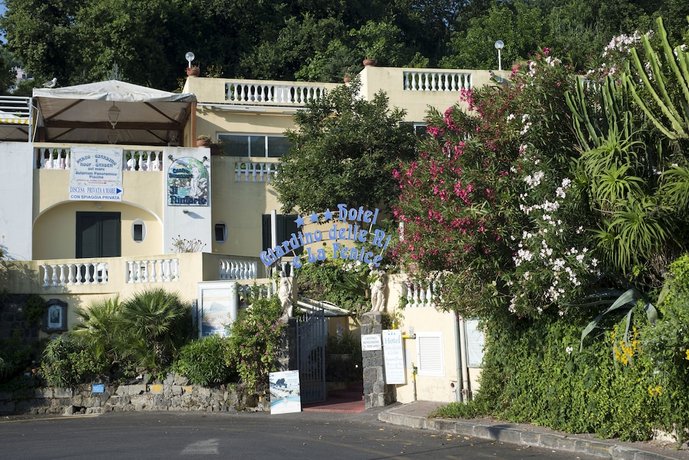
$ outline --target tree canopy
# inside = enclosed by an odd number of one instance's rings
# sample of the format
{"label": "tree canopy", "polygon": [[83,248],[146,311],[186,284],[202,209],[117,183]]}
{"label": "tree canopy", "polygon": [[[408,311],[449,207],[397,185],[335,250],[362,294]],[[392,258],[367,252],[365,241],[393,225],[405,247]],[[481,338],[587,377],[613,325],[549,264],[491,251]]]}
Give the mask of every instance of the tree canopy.
{"label": "tree canopy", "polygon": [[63,86],[116,77],[126,81],[172,90],[180,86],[187,51],[193,51],[204,75],[268,79],[340,81],[344,74],[357,72],[364,57],[375,57],[380,65],[476,68],[495,68],[497,63],[493,45],[496,39],[504,40],[503,61],[506,67],[514,61],[526,59],[540,48],[549,47],[580,70],[600,60],[600,50],[615,35],[649,30],[654,17],[663,14],[672,39],[678,39],[685,18],[689,13],[689,3],[679,0],[644,1],[636,0],[571,0],[564,2],[549,0],[407,0],[356,2],[342,0],[327,2],[315,0],[288,2],[273,0],[254,2],[247,0],[152,0],[145,2],[130,0],[59,0],[48,2],[37,0],[6,0],[6,12],[0,22],[7,41],[5,47],[25,70],[40,82],[55,78]]}
{"label": "tree canopy", "polygon": [[349,85],[342,85],[331,91],[323,98],[308,105],[306,110],[298,112],[296,116],[297,129],[287,133],[292,145],[289,153],[281,161],[282,172],[277,176],[274,184],[286,212],[298,206],[302,212],[320,212],[329,208],[333,210],[338,203],[344,203],[352,207],[387,207],[395,196],[397,187],[391,175],[393,168],[403,160],[410,159],[414,153],[415,138],[410,125],[401,124],[404,112],[398,109],[389,109],[387,97],[382,93],[377,93],[371,101],[363,100],[356,96],[360,85],[356,82]]}

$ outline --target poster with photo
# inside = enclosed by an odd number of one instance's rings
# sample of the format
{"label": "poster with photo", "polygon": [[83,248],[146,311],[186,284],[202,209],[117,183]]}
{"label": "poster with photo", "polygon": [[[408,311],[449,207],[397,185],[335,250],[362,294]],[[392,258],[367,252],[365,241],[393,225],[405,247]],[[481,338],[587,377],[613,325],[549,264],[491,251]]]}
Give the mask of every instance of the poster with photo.
{"label": "poster with photo", "polygon": [[298,369],[291,371],[271,372],[269,375],[270,399],[270,406],[271,414],[279,414],[301,412],[301,403],[299,373]]}

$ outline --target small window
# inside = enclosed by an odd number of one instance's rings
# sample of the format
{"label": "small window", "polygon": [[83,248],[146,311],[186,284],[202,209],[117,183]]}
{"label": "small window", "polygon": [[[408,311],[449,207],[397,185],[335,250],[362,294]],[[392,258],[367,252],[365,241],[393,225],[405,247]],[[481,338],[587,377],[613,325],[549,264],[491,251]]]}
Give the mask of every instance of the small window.
{"label": "small window", "polygon": [[219,243],[223,243],[226,241],[227,233],[227,229],[225,224],[223,223],[218,223],[220,224],[215,224],[214,231],[215,229],[215,241]]}
{"label": "small window", "polygon": [[137,242],[142,242],[145,238],[145,226],[143,222],[141,221],[135,221],[132,226],[132,236],[134,241]]}

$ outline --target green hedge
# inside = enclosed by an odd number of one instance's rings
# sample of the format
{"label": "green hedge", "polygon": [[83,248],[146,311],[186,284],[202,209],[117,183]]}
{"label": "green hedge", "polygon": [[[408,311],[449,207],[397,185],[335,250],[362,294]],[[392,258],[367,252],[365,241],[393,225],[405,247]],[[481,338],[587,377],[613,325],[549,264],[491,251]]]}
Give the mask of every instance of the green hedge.
{"label": "green hedge", "polygon": [[664,299],[659,304],[660,318],[655,325],[649,323],[641,307],[636,307],[627,341],[624,321],[604,324],[586,340],[583,349],[579,349],[581,331],[597,312],[588,310],[568,318],[548,317],[533,321],[495,320],[486,325],[486,350],[480,390],[475,400],[468,405],[452,404],[439,410],[436,415],[450,417],[469,417],[491,415],[514,422],[529,422],[572,433],[595,433],[605,438],[618,437],[624,440],[645,440],[651,438],[653,429],[676,430],[682,443],[689,424],[689,294],[689,257],[685,256],[673,263]]}

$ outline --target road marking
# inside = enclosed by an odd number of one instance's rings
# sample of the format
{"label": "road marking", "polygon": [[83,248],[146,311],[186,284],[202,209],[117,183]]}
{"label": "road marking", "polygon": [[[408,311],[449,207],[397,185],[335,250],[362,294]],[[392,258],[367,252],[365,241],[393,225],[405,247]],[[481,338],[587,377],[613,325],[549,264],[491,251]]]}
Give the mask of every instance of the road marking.
{"label": "road marking", "polygon": [[209,439],[207,440],[198,441],[187,446],[181,453],[181,455],[219,455],[218,442],[220,441],[217,439]]}

